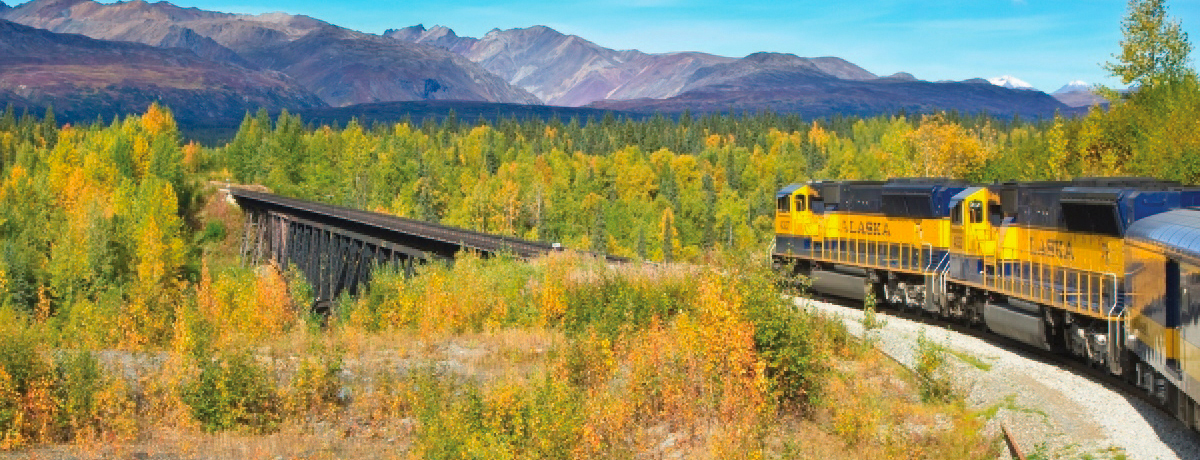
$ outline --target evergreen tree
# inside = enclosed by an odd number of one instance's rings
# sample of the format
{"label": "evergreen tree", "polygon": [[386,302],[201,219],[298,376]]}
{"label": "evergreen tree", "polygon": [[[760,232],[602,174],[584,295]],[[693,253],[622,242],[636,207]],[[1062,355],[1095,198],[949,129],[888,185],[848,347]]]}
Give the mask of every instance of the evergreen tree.
{"label": "evergreen tree", "polygon": [[595,220],[592,227],[592,231],[590,248],[593,252],[602,253],[608,253],[607,240],[608,236],[606,228],[605,211],[603,203],[599,203],[596,207],[596,211]]}
{"label": "evergreen tree", "polygon": [[0,131],[14,131],[17,125],[15,115],[15,109],[11,102],[7,104],[7,106],[2,115],[0,115]]}
{"label": "evergreen tree", "polygon": [[645,261],[648,257],[647,252],[647,245],[645,231],[645,226],[639,226],[638,229],[636,244],[636,250],[638,258]]}
{"label": "evergreen tree", "polygon": [[701,243],[703,248],[707,249],[713,247],[716,242],[716,230],[715,225],[717,200],[713,180],[710,175],[705,174],[702,179],[702,184],[704,195],[704,211],[700,218],[701,218],[702,239]]}
{"label": "evergreen tree", "polygon": [[674,247],[677,236],[677,232],[675,228],[674,213],[669,208],[664,210],[661,221],[662,239],[661,247],[663,263],[671,263],[674,259]]}
{"label": "evergreen tree", "polygon": [[58,126],[52,105],[46,108],[45,116],[44,116],[40,125],[40,136],[43,140],[44,144],[48,149],[52,149],[56,145],[58,130]]}

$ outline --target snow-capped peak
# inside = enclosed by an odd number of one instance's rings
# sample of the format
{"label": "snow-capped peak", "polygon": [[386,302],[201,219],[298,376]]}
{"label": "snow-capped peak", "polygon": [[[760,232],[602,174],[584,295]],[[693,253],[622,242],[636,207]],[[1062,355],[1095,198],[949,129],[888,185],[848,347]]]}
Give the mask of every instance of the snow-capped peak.
{"label": "snow-capped peak", "polygon": [[1006,75],[998,77],[990,78],[987,80],[993,84],[999,86],[1012,89],[1027,90],[1034,90],[1035,88],[1031,85],[1013,76]]}
{"label": "snow-capped peak", "polygon": [[1077,81],[1072,81],[1054,92],[1057,94],[1062,93],[1074,92],[1079,91],[1090,92],[1093,86],[1081,80],[1075,80]]}

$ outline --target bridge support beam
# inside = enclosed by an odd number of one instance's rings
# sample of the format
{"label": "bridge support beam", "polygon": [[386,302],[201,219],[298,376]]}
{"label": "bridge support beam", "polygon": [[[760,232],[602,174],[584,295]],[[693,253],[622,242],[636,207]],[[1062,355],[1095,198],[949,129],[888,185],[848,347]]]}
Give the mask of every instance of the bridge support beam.
{"label": "bridge support beam", "polygon": [[254,265],[269,263],[284,271],[294,269],[300,272],[312,287],[316,302],[333,301],[343,293],[357,295],[376,269],[383,267],[401,269],[409,276],[413,274],[416,263],[445,258],[429,255],[423,251],[374,236],[336,227],[275,210],[246,208],[241,253],[243,264]]}

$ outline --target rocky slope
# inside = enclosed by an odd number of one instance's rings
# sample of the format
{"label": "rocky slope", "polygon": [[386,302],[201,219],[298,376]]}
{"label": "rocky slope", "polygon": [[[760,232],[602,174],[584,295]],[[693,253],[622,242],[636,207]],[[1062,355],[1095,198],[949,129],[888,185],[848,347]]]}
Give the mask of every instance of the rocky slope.
{"label": "rocky slope", "polygon": [[527,90],[551,105],[579,106],[602,99],[655,98],[669,97],[679,93],[692,73],[705,66],[732,61],[734,59],[702,53],[649,54],[634,50],[621,51],[605,48],[577,36],[564,34],[544,26],[491,31],[480,39],[459,37],[447,28],[439,26],[426,30],[422,25],[389,31],[384,35],[398,40],[429,44],[449,49],[464,56],[511,83]]}
{"label": "rocky slope", "polygon": [[1073,81],[1055,91],[1051,95],[1064,104],[1073,108],[1085,108],[1097,105],[1103,105],[1109,103],[1106,99],[1095,93],[1092,89],[1091,85],[1081,81]]}
{"label": "rocky slope", "polygon": [[416,25],[400,29],[390,29],[384,32],[385,37],[401,40],[401,41],[423,43],[448,49],[458,54],[465,54],[479,40],[471,37],[460,37],[452,30],[443,26],[436,26],[428,30],[422,25]]}
{"label": "rocky slope", "polygon": [[261,107],[269,110],[288,109],[308,109],[326,106],[320,99],[279,72],[249,69],[200,57],[188,50],[159,48],[140,44],[98,40],[75,34],[61,34],[0,20],[0,104],[35,109],[52,105],[62,121],[92,121],[98,118],[110,119],[116,115],[141,112],[153,101],[167,103],[180,121],[203,123],[218,120],[238,120],[247,112]]}
{"label": "rocky slope", "polygon": [[[4,19],[57,32],[79,33],[94,38],[142,43],[163,48],[184,48],[206,57],[247,67],[276,70],[286,73],[332,106],[342,106],[366,102],[453,99],[531,104],[540,103],[536,97],[507,83],[466,59],[442,48],[393,40],[344,29],[310,17],[275,13],[252,16],[205,11],[193,8],[181,8],[166,2],[149,3],[139,0],[105,5],[88,0],[35,0],[2,13]],[[317,59],[333,59],[321,64]]]}
{"label": "rocky slope", "polygon": [[[284,44],[247,53],[252,61],[293,76],[334,106],[379,102],[437,100],[455,100],[506,103],[538,104],[539,100],[478,68],[463,57],[430,47],[399,47],[394,40],[336,28],[325,28]],[[471,72],[461,71],[473,67]]]}

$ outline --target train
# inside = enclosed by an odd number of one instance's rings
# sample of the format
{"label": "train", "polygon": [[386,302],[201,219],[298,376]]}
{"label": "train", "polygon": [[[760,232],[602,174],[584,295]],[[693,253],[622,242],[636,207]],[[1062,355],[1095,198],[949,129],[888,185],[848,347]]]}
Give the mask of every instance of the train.
{"label": "train", "polygon": [[1081,178],[1069,181],[1017,182],[978,184],[946,178],[896,178],[885,181],[814,181],[786,186],[776,193],[775,238],[770,257],[777,268],[807,277],[814,292],[872,301],[879,306],[901,309],[981,328],[1037,348],[1069,356],[1123,378],[1143,389],[1190,428],[1200,432],[1200,189],[1175,182],[1143,178]]}

